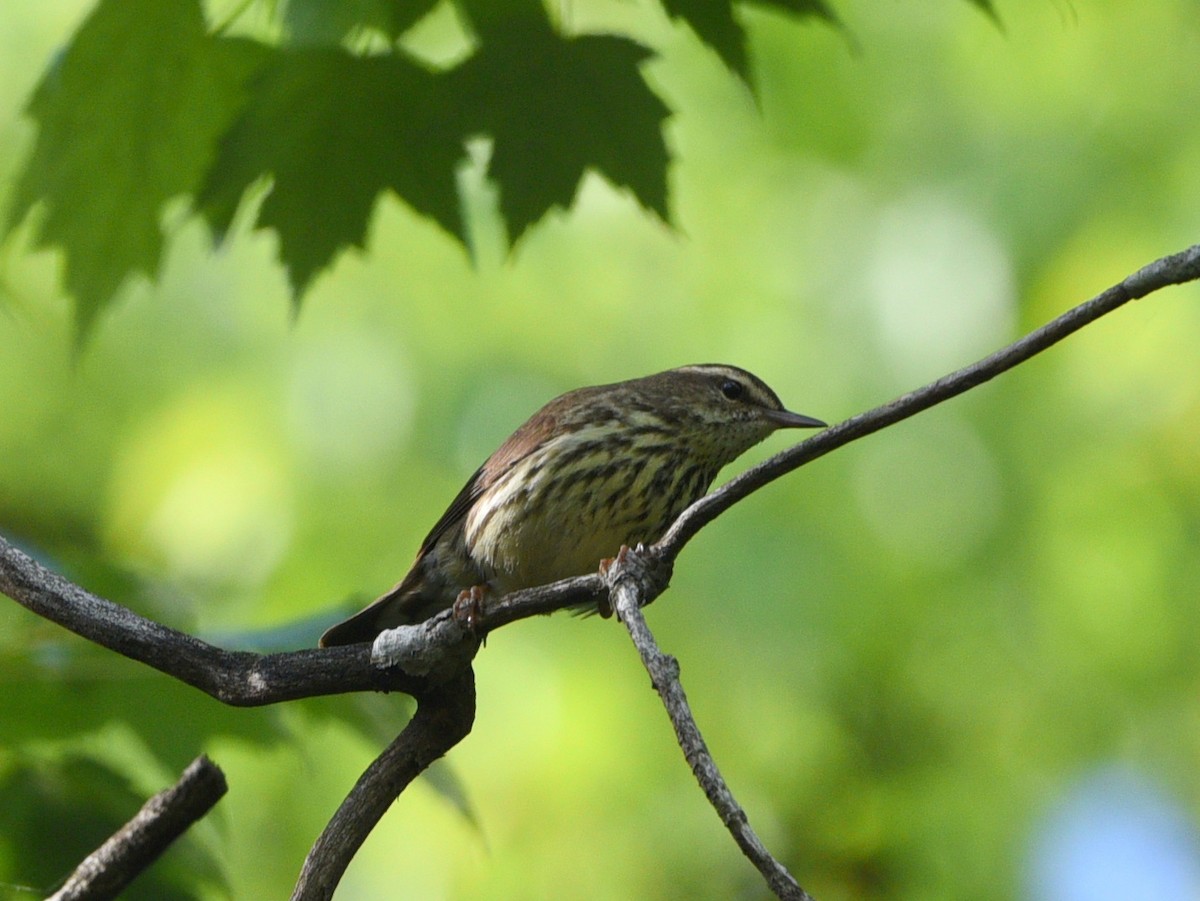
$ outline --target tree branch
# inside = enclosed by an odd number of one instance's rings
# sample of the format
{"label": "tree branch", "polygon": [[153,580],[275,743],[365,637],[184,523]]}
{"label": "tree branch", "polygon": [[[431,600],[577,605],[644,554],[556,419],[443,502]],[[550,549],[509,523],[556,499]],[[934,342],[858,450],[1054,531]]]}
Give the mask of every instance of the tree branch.
{"label": "tree branch", "polygon": [[1120,282],[1004,348],[972,364],[883,405],[839,423],[749,469],[689,506],[654,547],[663,556],[672,560],[695,534],[729,507],[773,481],[807,463],[842,446],[912,416],[979,385],[1025,361],[1129,301],[1139,299],[1159,289],[1200,279],[1200,244],[1154,261]]}
{"label": "tree branch", "polygon": [[[372,668],[366,649],[352,646],[266,655],[226,651],[149,620],[90,593],[44,568],[0,537],[0,590],[27,608],[96,643],[172,675],[231,705],[254,706],[322,694],[367,690],[421,691],[426,683],[400,671],[383,674]],[[1106,291],[991,356],[870,411],[854,416],[764,461],[692,504],[649,551],[668,567],[691,538],[729,507],[780,477],[833,450],[962,393],[1015,366],[1118,307],[1161,288],[1200,279],[1200,244],[1153,262]],[[603,599],[608,589],[601,576],[589,574],[509,594],[486,606],[479,617],[477,630],[480,635],[519,620]],[[449,646],[468,642],[462,631],[441,628],[428,631],[428,641]]]}
{"label": "tree branch", "polygon": [[135,816],[79,865],[66,882],[48,901],[100,901],[117,897],[128,884],[155,861],[165,850],[195,822],[204,816],[228,790],[223,772],[205,756],[201,755],[189,765],[177,782],[148,800]]}
{"label": "tree branch", "polygon": [[1200,279],[1200,244],[1161,259],[998,352],[893,401],[852,418],[774,456],[732,480],[688,507],[656,545],[631,552],[625,547],[603,576],[610,590],[609,603],[626,627],[670,718],[684,756],[705,793],[738,844],[779,898],[794,901],[813,901],[782,864],[773,857],[751,829],[745,813],[726,785],[693,718],[681,682],[678,661],[660,650],[639,609],[661,594],[669,582],[670,569],[682,548],[698,531],[735,503],[778,478],[843,445],[907,418],[983,383],[1026,360],[1121,305],[1168,285]]}
{"label": "tree branch", "polygon": [[680,668],[676,658],[661,651],[641,611],[641,598],[657,590],[663,578],[656,559],[644,555],[644,549],[633,550],[622,548],[621,553],[607,571],[606,577],[610,585],[612,607],[618,618],[626,627],[672,722],[680,747],[701,788],[742,851],[758,869],[775,895],[784,901],[813,901],[786,868],[772,856],[749,824],[746,814],[728,787],[697,726],[680,680]]}
{"label": "tree branch", "polygon": [[292,896],[292,901],[326,901],[331,897],[351,859],[382,816],[413,779],[470,733],[475,711],[475,690],[472,670],[468,667],[455,679],[419,697],[416,713],[392,744],[367,768],[338,809],[308,854]]}
{"label": "tree branch", "polygon": [[[659,542],[638,554],[655,577],[620,588],[598,575],[582,576],[508,595],[484,608],[474,633],[456,624],[448,610],[403,635],[398,645],[381,636],[374,657],[364,645],[266,655],[226,651],[151,621],[88,592],[46,569],[0,538],[0,590],[31,610],[94,642],[175,677],[230,705],[255,706],[316,695],[365,690],[400,690],[418,698],[418,714],[361,779],[311,851],[294,898],[327,898],[365,834],[413,777],[467,733],[473,716],[474,696],[470,662],[486,632],[525,618],[604,599],[623,612],[642,649],[649,634],[636,608],[652,601],[666,588],[674,561],[691,537],[728,508],[770,482],[831,451],[964,392],[1017,365],[1121,305],[1166,286],[1200,279],[1200,244],[1150,264],[1113,287],[997,353],[882,406],[842,422],[746,471],[686,509]],[[723,782],[708,779],[710,758],[689,715],[672,719],[688,759],[731,830],[777,891],[793,892],[780,897],[806,898],[790,876],[761,848]],[[674,661],[655,648],[644,656],[660,691],[685,702]],[[362,816],[352,809],[361,803],[367,805]],[[667,708],[687,708],[673,700]]]}
{"label": "tree branch", "polygon": [[[422,675],[411,675],[400,669],[383,669],[372,664],[367,645],[267,654],[227,651],[143,617],[124,607],[97,596],[47,569],[0,537],[0,590],[26,608],[95,643],[176,678],[231,706],[261,706],[307,697],[355,691],[399,691],[416,695],[425,690],[431,680]],[[457,636],[439,635],[446,645],[467,649],[472,656],[478,640],[460,632]]]}

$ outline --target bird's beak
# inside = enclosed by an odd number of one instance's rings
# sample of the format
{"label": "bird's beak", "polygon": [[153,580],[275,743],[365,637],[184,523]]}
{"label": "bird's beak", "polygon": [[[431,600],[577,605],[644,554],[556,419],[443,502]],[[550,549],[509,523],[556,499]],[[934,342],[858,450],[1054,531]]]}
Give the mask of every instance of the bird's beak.
{"label": "bird's beak", "polygon": [[784,410],[766,412],[766,418],[778,428],[820,428],[827,427],[827,423],[813,417]]}

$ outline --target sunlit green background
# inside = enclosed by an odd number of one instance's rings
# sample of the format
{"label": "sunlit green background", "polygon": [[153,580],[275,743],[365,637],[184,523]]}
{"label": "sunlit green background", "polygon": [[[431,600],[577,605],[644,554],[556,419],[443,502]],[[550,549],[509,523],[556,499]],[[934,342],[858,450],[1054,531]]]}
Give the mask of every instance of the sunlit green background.
{"label": "sunlit green background", "polygon": [[[394,200],[379,203],[367,254],[346,254],[293,313],[271,236],[243,230],[213,253],[204,227],[169,208],[170,256],[154,284],[134,278],[77,351],[55,253],[31,250],[28,228],[0,247],[0,531],[85,585],[160,620],[228,645],[311,646],[325,623],[402,576],[423,534],[478,462],[533,409],[560,391],[692,362],[731,361],[761,374],[791,407],[835,422],[976,359],[1158,257],[1200,240],[1200,11],[1193,0],[1079,3],[999,0],[1000,28],[968,2],[890,4],[837,0],[845,31],[744,9],[758,99],[650,4],[572,4],[571,25],[618,21],[662,52],[645,75],[677,113],[668,125],[675,232],[596,178],[584,185],[576,208],[541,223],[506,261],[485,211],[477,224],[480,261]],[[1194,899],[1200,879],[1200,289],[1169,289],[1122,310],[1012,374],[801,470],[728,512],[684,551],[671,589],[648,612],[662,644],[681,659],[685,685],[713,752],[763,838],[819,900],[1080,898],[1052,893],[1067,864],[1050,852],[1081,795],[1146,811],[1152,853],[1120,860],[1145,888],[1172,874]],[[391,810],[350,868],[339,898],[762,898],[766,892],[699,793],[626,636],[612,621],[555,616],[497,632],[477,660],[479,718],[437,779],[416,784]],[[402,697],[363,707],[352,698],[237,712],[75,639],[8,602],[0,609],[0,882],[47,888],[112,826],[93,810],[124,818],[203,750],[227,771],[232,790],[191,842],[163,860],[153,897],[284,898],[315,835],[407,709]],[[33,141],[21,104],[90,4],[7,0],[0,7],[0,205]],[[784,447],[778,435],[746,460]],[[1102,872],[1114,855],[1083,857]]]}

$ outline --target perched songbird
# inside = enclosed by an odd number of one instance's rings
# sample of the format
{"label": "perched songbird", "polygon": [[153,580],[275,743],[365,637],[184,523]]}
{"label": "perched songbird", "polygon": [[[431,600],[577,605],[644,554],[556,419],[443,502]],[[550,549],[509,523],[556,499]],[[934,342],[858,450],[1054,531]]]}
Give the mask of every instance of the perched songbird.
{"label": "perched songbird", "polygon": [[323,647],[369,641],[386,628],[419,622],[454,604],[461,591],[475,588],[501,594],[595,571],[602,558],[614,556],[621,546],[656,542],[681,512],[706,492],[721,468],[779,428],[823,427],[820,420],[785,410],[776,394],[756,376],[732,365],[704,364],[687,366],[628,381],[571,391],[547,403],[500,446],[468,481],[422,543],[413,566],[401,582],[361,612],[327,630],[320,640]]}

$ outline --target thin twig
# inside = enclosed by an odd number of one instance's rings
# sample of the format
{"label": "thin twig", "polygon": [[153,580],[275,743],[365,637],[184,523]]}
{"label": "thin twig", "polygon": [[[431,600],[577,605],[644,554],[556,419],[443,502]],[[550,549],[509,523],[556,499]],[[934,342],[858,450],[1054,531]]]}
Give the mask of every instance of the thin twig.
{"label": "thin twig", "polygon": [[684,756],[709,801],[745,855],[758,869],[776,896],[784,901],[813,901],[786,868],[773,857],[749,824],[747,816],[729,788],[707,746],[693,716],[680,680],[680,668],[676,658],[661,651],[641,611],[641,597],[655,590],[659,577],[655,570],[658,562],[644,554],[644,548],[634,552],[625,547],[606,573],[611,586],[610,600],[613,610],[627,629],[656,690],[666,708]]}
{"label": "thin twig", "polygon": [[1200,279],[1200,243],[1181,252],[1156,260],[1100,294],[1074,308],[1008,346],[972,364],[883,405],[829,428],[749,469],[691,505],[678,518],[655,547],[666,557],[673,560],[684,546],[698,531],[727,509],[760,488],[807,463],[842,446],[916,414],[979,385],[1012,368],[1115,309],[1159,289]]}
{"label": "thin twig", "polygon": [[176,783],[148,800],[135,816],[79,865],[66,882],[48,901],[102,901],[116,897],[194,823],[204,816],[228,790],[223,772],[205,756],[201,755],[189,765]]}

